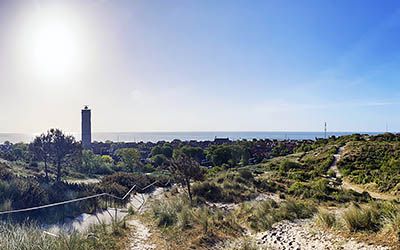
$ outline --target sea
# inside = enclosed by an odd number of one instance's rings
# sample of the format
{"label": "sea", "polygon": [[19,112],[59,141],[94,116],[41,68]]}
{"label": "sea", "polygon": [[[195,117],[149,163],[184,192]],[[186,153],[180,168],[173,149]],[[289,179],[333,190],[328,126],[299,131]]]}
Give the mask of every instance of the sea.
{"label": "sea", "polygon": [[[250,132],[236,131],[238,132],[224,131],[215,131],[211,132],[96,132],[92,133],[92,141],[135,142],[141,142],[139,141],[147,142],[170,141],[177,139],[184,141],[195,140],[199,141],[214,140],[216,137],[221,138],[228,138],[232,140],[238,140],[245,139],[249,140],[254,139],[270,139],[285,140],[289,139],[294,140],[314,140],[317,138],[325,138],[325,132],[272,132],[264,131],[258,132],[254,131]],[[4,143],[6,140],[12,143],[25,142],[31,142],[37,134],[9,133],[0,133],[0,143]],[[326,136],[337,136],[350,135],[355,133],[375,135],[383,132],[328,132]],[[74,136],[78,140],[82,139],[79,133],[68,133]]]}

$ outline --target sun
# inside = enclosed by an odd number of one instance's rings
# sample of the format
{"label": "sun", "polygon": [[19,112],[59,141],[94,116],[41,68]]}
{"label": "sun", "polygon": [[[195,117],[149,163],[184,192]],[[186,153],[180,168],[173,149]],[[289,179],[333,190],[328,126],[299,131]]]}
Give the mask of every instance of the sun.
{"label": "sun", "polygon": [[23,56],[28,67],[31,72],[40,77],[56,79],[70,76],[77,73],[82,70],[84,59],[83,57],[84,53],[82,38],[79,25],[73,16],[68,16],[68,13],[57,11],[52,11],[40,10],[31,17],[25,26],[23,44],[24,42]]}

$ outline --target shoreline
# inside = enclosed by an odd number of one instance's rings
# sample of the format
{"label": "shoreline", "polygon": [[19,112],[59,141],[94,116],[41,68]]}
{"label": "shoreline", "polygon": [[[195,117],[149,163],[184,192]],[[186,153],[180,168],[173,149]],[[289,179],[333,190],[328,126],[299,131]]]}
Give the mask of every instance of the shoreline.
{"label": "shoreline", "polygon": [[[126,143],[141,142],[145,143],[150,142],[155,143],[163,141],[167,142],[171,142],[175,140],[186,141],[195,141],[199,142],[208,141],[212,141],[216,138],[228,138],[233,141],[244,140],[251,140],[255,139],[259,140],[263,139],[276,140],[314,140],[317,138],[325,138],[325,132],[283,131],[204,131],[196,131],[194,132],[96,132],[92,133],[92,138],[93,142],[105,142],[109,141],[116,142],[122,142]],[[18,142],[28,143],[32,141],[34,137],[38,135],[37,133],[30,134],[28,133],[0,133],[0,145],[7,141],[14,143],[20,143]],[[386,133],[384,132],[327,132],[326,136],[343,136],[355,134],[361,134],[376,135]],[[80,139],[80,133],[66,133],[73,135],[75,138]]]}

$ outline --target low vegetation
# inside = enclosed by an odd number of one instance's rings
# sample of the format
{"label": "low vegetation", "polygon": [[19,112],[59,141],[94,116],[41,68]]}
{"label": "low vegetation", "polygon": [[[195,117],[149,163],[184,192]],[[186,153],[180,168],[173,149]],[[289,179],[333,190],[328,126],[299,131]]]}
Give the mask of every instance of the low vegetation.
{"label": "low vegetation", "polygon": [[240,218],[245,218],[246,223],[248,227],[255,231],[265,231],[271,228],[273,224],[280,221],[285,220],[293,221],[297,219],[302,219],[311,218],[314,214],[316,212],[316,208],[313,204],[309,202],[290,199],[279,203],[269,199],[270,200],[258,201],[246,202],[241,205],[237,212],[237,216]]}
{"label": "low vegetation", "polygon": [[103,250],[116,249],[122,246],[119,240],[124,236],[126,229],[122,223],[117,226],[109,226],[102,224],[91,227],[88,232],[84,233],[75,232],[71,234],[55,234],[45,233],[39,226],[32,224],[17,224],[0,222],[0,248],[3,250],[10,250],[21,249],[32,250],[36,249],[51,250],[81,249],[90,250]]}
{"label": "low vegetation", "polygon": [[347,144],[344,156],[339,163],[339,166],[343,175],[348,177],[353,182],[359,184],[371,184],[375,185],[378,191],[385,192],[394,191],[392,192],[397,192],[400,187],[398,185],[400,182],[400,141],[385,141],[382,139],[374,138],[373,140],[360,142],[352,142]]}
{"label": "low vegetation", "polygon": [[398,246],[400,239],[400,204],[393,201],[373,201],[362,205],[354,203],[344,210],[343,212],[337,213],[323,209],[320,210],[316,217],[316,224],[321,227],[327,230],[331,230],[351,237],[357,237],[360,239],[368,240],[371,242],[379,242],[384,245],[391,246]]}
{"label": "low vegetation", "polygon": [[247,229],[258,231],[264,231],[270,228],[275,223],[284,220],[292,220],[308,218],[312,217],[316,210],[315,206],[312,203],[295,200],[290,200],[279,203],[271,200],[244,202],[239,206],[231,210],[225,210],[216,206],[210,206],[199,201],[195,204],[191,204],[186,196],[179,195],[170,198],[166,201],[158,201],[154,203],[148,215],[154,225],[160,229],[168,240],[172,247],[181,248],[188,248],[196,246],[207,248],[214,246],[223,241],[243,236]]}
{"label": "low vegetation", "polygon": [[[122,198],[134,185],[134,192],[151,192],[157,186],[164,187],[175,183],[174,192],[169,192],[167,198],[154,202],[144,216],[130,209],[129,214],[134,214],[158,229],[170,248],[180,249],[193,248],[210,248],[230,240],[245,236],[245,232],[259,232],[267,230],[279,221],[311,218],[315,215],[317,225],[327,230],[343,232],[349,235],[365,234],[370,235],[385,233],[398,240],[400,236],[400,208],[396,202],[375,202],[367,192],[360,193],[342,188],[342,181],[330,168],[340,147],[346,145],[344,155],[338,167],[346,179],[359,184],[374,184],[379,191],[397,192],[400,173],[400,136],[387,134],[380,136],[356,135],[310,141],[280,141],[263,140],[228,142],[220,144],[200,143],[190,145],[180,142],[149,144],[117,144],[111,143],[99,144],[100,149],[81,151],[80,145],[57,132],[71,148],[60,153],[58,158],[54,130],[35,139],[32,145],[20,144],[6,145],[0,156],[8,158],[0,164],[0,211],[36,206],[101,193],[109,193]],[[93,228],[91,234],[96,234],[96,241],[81,234],[59,237],[59,245],[46,246],[43,239],[49,239],[48,244],[53,244],[50,235],[40,235],[34,226],[16,224],[8,229],[3,224],[3,231],[10,234],[5,236],[12,239],[14,231],[20,231],[24,238],[20,242],[35,241],[40,249],[67,249],[67,245],[87,249],[112,249],[118,247],[115,240],[124,233],[119,224]],[[37,220],[50,212],[54,216],[45,218],[55,222],[66,216],[72,216],[85,212],[96,212],[106,206],[124,206],[126,201],[118,202],[112,199],[96,199],[89,202],[80,202],[58,208],[1,218],[21,222],[28,216]],[[62,180],[79,177],[99,179],[95,183],[73,184]],[[334,213],[326,207],[346,207],[343,212]],[[4,239],[1,246],[7,246],[11,243]],[[105,153],[94,153],[98,150]]]}

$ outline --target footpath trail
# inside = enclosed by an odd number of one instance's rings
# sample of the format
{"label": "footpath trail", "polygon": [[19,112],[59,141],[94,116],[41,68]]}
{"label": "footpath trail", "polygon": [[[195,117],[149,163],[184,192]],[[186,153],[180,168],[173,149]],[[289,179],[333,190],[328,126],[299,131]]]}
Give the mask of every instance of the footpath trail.
{"label": "footpath trail", "polygon": [[336,154],[334,154],[334,160],[331,166],[330,165],[330,169],[334,171],[336,175],[336,178],[342,178],[342,186],[343,189],[351,190],[355,191],[359,193],[366,192],[368,192],[371,197],[375,199],[384,200],[394,200],[398,198],[397,196],[383,193],[376,192],[368,190],[367,190],[361,186],[350,182],[347,178],[343,178],[338,169],[337,164],[341,158],[344,152],[345,148],[345,146],[341,146],[338,150]]}
{"label": "footpath trail", "polygon": [[[341,236],[320,230],[315,224],[314,219],[291,221],[283,221],[274,225],[270,230],[251,236],[259,249],[275,249],[279,250],[283,249],[294,250],[300,249],[304,250],[319,249],[334,250],[338,249],[349,250],[385,250],[390,248],[382,246],[368,244],[363,242],[358,242],[353,239],[346,239]],[[337,178],[342,178],[337,165],[345,150],[345,147],[340,147],[334,157],[334,161],[330,167],[335,173]],[[360,187],[351,183],[343,179],[342,186],[343,189],[351,189],[357,192],[367,191]],[[373,198],[388,200],[395,198],[392,196],[368,191]],[[241,242],[237,241],[233,243],[240,246]]]}
{"label": "footpath trail", "polygon": [[[138,218],[134,217],[127,221],[128,226],[131,228],[131,233],[129,237],[129,242],[127,250],[151,250],[157,248],[156,244],[152,243],[150,237],[151,239],[152,234],[149,228],[142,222]],[[137,196],[132,199],[131,206],[133,206],[138,213],[142,213],[148,209],[147,202],[150,199],[160,199],[164,193],[164,188],[157,188],[153,193],[142,196]]]}
{"label": "footpath trail", "polygon": [[340,236],[322,231],[315,227],[311,219],[307,219],[305,220],[300,220],[292,222],[286,221],[280,222],[274,225],[272,229],[266,232],[260,233],[256,235],[256,241],[261,249],[295,250],[299,249],[310,250],[320,249],[329,250],[343,249],[344,250],[385,250],[390,248],[381,246],[371,245],[364,243],[357,242],[353,240],[346,239]]}
{"label": "footpath trail", "polygon": [[147,226],[144,225],[141,221],[137,219],[133,219],[128,221],[128,226],[132,227],[133,231],[130,237],[130,241],[129,248],[131,250],[151,250],[156,248],[156,245],[149,242],[150,237],[151,235],[150,231]]}

